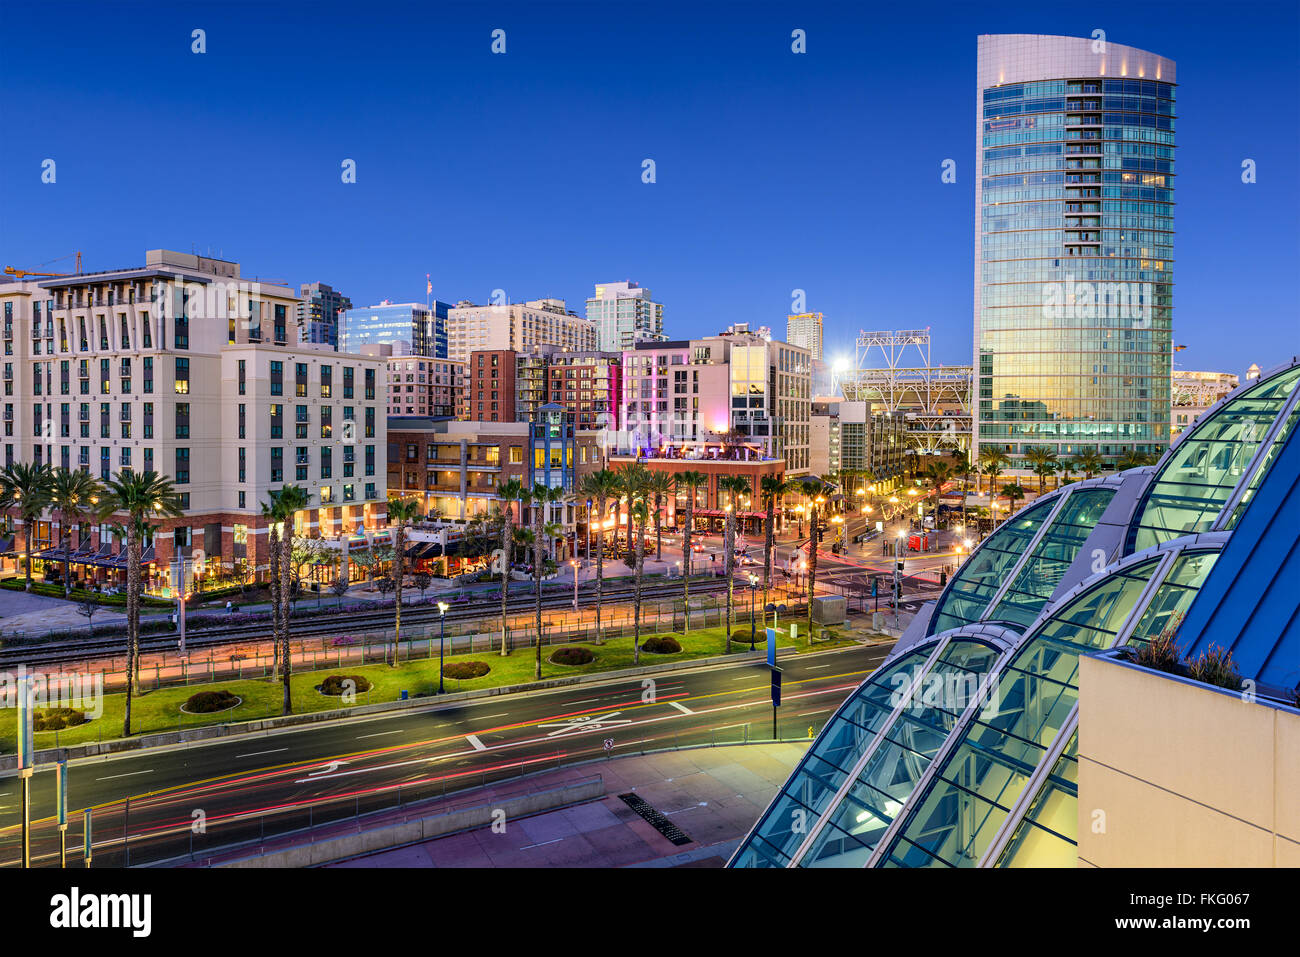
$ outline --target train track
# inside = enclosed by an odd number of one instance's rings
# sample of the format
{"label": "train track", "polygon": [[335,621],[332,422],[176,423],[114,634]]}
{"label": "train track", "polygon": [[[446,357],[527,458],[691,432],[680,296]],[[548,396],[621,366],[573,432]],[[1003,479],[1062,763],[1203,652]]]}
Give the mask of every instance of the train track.
{"label": "train track", "polygon": [[[19,645],[0,648],[0,666],[22,663],[27,665],[70,662],[125,653],[125,638],[95,638],[77,642]],[[393,608],[380,611],[352,613],[341,616],[325,615],[293,621],[290,636],[296,639],[318,635],[336,634],[342,631],[381,631],[393,627]],[[187,650],[210,649],[255,639],[269,639],[269,622],[186,631]],[[453,623],[492,617],[491,610],[499,617],[500,606],[498,593],[483,600],[453,605],[446,614],[447,621]],[[177,633],[167,632],[140,637],[140,653],[171,651],[177,647]],[[403,627],[437,622],[439,616],[435,605],[403,607]],[[682,593],[680,583],[645,586],[642,590],[642,602],[676,598]],[[518,615],[536,609],[536,600],[533,594],[526,592],[508,598],[509,613]],[[572,607],[572,594],[558,591],[542,596],[542,610]],[[725,579],[691,582],[692,596],[725,590]],[[612,588],[606,584],[602,603],[623,601],[634,597],[634,587]]]}

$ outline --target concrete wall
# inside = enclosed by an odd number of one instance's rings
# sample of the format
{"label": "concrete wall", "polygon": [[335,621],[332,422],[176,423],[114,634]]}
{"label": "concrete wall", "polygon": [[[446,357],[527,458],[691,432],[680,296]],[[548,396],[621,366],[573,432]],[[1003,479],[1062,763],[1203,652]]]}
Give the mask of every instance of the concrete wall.
{"label": "concrete wall", "polygon": [[1257,867],[1300,867],[1300,713],[1270,704],[1246,701],[1239,695],[1111,660],[1083,656],[1080,660],[1079,776],[1078,833],[1080,866]]}

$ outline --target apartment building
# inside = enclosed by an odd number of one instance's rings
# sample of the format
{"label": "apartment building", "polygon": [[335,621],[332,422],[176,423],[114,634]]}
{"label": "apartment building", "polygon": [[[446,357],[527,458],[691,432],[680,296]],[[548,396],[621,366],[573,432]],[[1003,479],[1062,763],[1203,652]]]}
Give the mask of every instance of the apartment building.
{"label": "apartment building", "polygon": [[579,430],[618,429],[622,402],[622,352],[567,352],[552,348],[546,348],[533,353],[517,355],[515,360],[516,376],[515,412],[520,421],[532,421],[544,404],[556,404],[562,407],[566,422]]}
{"label": "apartment building", "polygon": [[339,344],[339,327],[341,315],[353,307],[351,299],[324,283],[316,282],[300,286],[299,301],[295,307],[295,315],[302,342],[327,345],[336,350]]}
{"label": "apartment building", "polygon": [[[267,564],[267,524],[260,511],[269,491],[294,483],[309,491],[312,506],[296,516],[296,530],[303,535],[338,535],[383,524],[386,518],[385,468],[377,459],[385,447],[386,422],[380,390],[385,369],[382,359],[338,354],[324,344],[300,343],[294,319],[298,299],[290,288],[240,280],[240,264],[163,250],[150,250],[142,267],[0,285],[3,404],[3,460],[83,469],[105,480],[122,470],[155,471],[173,481],[185,515],[156,522],[145,549],[150,587],[169,585],[169,562],[178,553],[193,559],[200,574],[213,574],[244,563],[261,572]],[[107,524],[76,530],[73,540],[81,551],[116,554],[123,544]],[[34,548],[59,544],[58,515],[33,528]]]}
{"label": "apartment building", "polygon": [[808,474],[810,458],[811,369],[809,351],[773,340],[766,329],[752,331],[740,324],[718,335],[699,339],[641,344],[623,354],[623,419],[618,448],[620,452],[652,451],[689,457],[712,445],[745,445],[769,458],[783,459],[790,475]]}
{"label": "apartment building", "polygon": [[417,303],[394,303],[386,300],[370,307],[348,309],[343,313],[339,331],[339,350],[359,354],[368,346],[391,345],[397,350],[439,358],[448,358],[447,323],[450,304],[436,300],[428,305]]}
{"label": "apartment building", "polygon": [[466,417],[468,407],[465,364],[448,360],[413,354],[395,354],[395,347],[390,345],[371,345],[362,348],[362,354],[383,358],[387,366],[387,412],[388,416]]}
{"label": "apartment building", "polygon": [[466,398],[467,411],[464,417],[470,421],[495,422],[516,422],[516,352],[508,350],[476,351],[471,354],[465,370],[468,386]]}
{"label": "apartment building", "polygon": [[594,295],[586,301],[586,316],[596,325],[599,349],[611,352],[621,352],[635,347],[639,341],[662,341],[667,338],[663,333],[663,305],[652,300],[650,291],[633,282],[600,283],[594,287]]}
{"label": "apartment building", "polygon": [[549,298],[509,305],[476,305],[467,301],[458,302],[448,313],[448,358],[467,363],[470,353],[499,351],[534,352],[538,347],[551,346],[570,351],[594,351],[597,347],[597,329],[594,323],[567,310],[565,300]]}

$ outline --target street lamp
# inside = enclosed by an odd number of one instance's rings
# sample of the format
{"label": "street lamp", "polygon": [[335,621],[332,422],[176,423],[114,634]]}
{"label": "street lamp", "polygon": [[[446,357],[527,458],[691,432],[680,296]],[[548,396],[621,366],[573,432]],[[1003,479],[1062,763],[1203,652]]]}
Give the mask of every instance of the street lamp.
{"label": "street lamp", "polygon": [[576,612],[578,609],[578,581],[577,577],[579,566],[579,562],[576,558],[569,562],[573,570],[573,582],[574,588],[573,607]]}
{"label": "street lamp", "polygon": [[587,524],[586,547],[586,559],[590,562],[591,542],[593,526],[592,519],[592,513],[593,499],[587,498]]}
{"label": "street lamp", "polygon": [[836,526],[837,536],[837,543],[842,546],[843,544],[843,528],[844,520],[841,515],[833,515],[830,521]]}
{"label": "street lamp", "polygon": [[437,605],[440,617],[440,647],[439,670],[439,685],[438,694],[444,693],[443,665],[444,657],[445,621],[445,614],[449,606],[446,602],[439,601]]}
{"label": "street lamp", "polygon": [[756,639],[755,630],[755,612],[754,601],[756,588],[759,580],[755,574],[749,573],[749,585],[751,593],[751,652],[755,650]]}

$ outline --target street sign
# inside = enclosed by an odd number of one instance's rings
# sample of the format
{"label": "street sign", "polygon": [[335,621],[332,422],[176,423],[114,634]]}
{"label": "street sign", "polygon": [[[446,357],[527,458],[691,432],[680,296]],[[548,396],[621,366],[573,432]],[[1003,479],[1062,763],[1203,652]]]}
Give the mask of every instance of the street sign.
{"label": "street sign", "polygon": [[766,628],[767,644],[767,663],[771,666],[775,666],[776,646],[776,628]]}
{"label": "street sign", "polygon": [[17,688],[17,770],[30,772],[35,762],[33,735],[33,720],[32,701],[33,691],[30,677],[19,677]]}
{"label": "street sign", "polygon": [[781,701],[782,671],[775,667],[771,667],[771,697],[773,708],[780,707]]}
{"label": "street sign", "polygon": [[86,866],[89,866],[92,860],[92,850],[93,846],[92,833],[92,810],[88,808],[83,813],[83,855]]}
{"label": "street sign", "polygon": [[68,769],[67,760],[60,760],[56,766],[56,814],[58,827],[67,827],[67,791]]}

